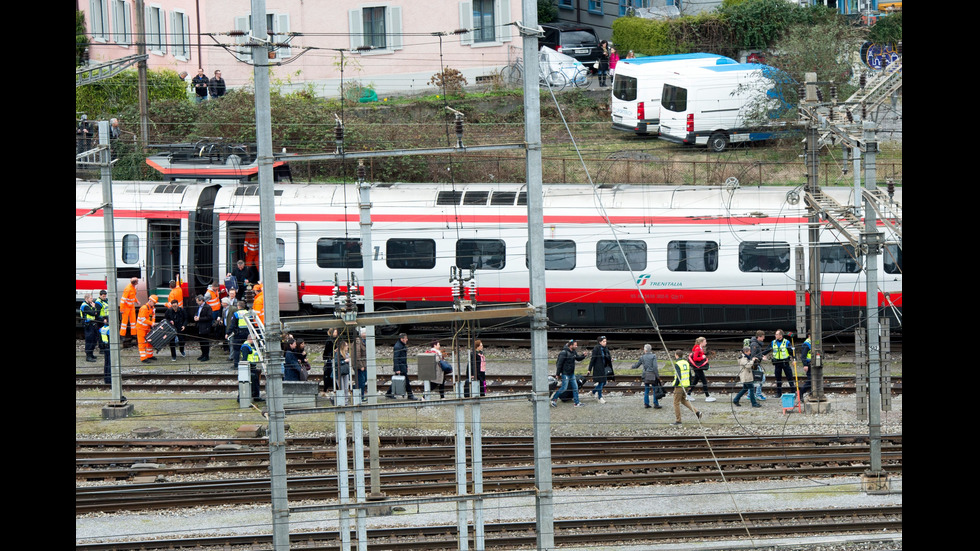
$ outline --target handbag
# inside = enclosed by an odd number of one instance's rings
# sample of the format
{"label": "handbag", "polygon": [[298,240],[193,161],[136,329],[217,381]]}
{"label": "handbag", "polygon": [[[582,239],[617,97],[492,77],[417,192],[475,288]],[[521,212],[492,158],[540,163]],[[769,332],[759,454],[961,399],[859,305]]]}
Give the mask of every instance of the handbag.
{"label": "handbag", "polygon": [[612,367],[608,366],[606,366],[604,370],[604,376],[607,377],[614,377],[614,371]]}
{"label": "handbag", "polygon": [[444,360],[440,360],[440,366],[442,370],[445,374],[450,374],[453,370],[451,364]]}
{"label": "handbag", "polygon": [[593,69],[598,69],[599,67],[599,63],[597,60],[593,65]]}
{"label": "handbag", "polygon": [[654,394],[657,400],[663,399],[665,397],[666,393],[662,385],[658,383],[654,387]]}

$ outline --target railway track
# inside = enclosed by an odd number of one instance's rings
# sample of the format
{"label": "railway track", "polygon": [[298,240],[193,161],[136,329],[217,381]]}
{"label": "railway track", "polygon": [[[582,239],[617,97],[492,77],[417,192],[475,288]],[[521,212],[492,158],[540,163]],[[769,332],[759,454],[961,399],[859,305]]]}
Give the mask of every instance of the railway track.
{"label": "railway track", "polygon": [[[777,536],[788,537],[822,534],[867,533],[870,540],[877,540],[888,534],[899,534],[902,530],[902,505],[877,507],[747,512],[741,514],[729,513],[611,518],[593,518],[555,521],[555,544],[561,546],[607,544],[626,544],[639,545],[652,542],[694,543],[724,538],[755,539]],[[76,549],[88,551],[120,550],[223,549],[227,550],[265,548],[271,545],[271,535],[248,535],[197,538],[132,541],[76,545]],[[404,528],[375,528],[367,530],[368,546],[397,550],[458,549],[456,525],[441,525]],[[485,524],[486,548],[503,550],[535,546],[535,522],[507,522]],[[340,549],[339,531],[310,531],[290,534],[290,549],[297,551],[332,549]],[[472,547],[474,535],[471,528],[469,538]],[[351,532],[351,540],[356,542],[356,532]]]}
{"label": "railway track", "polygon": [[[754,479],[793,476],[826,476],[859,475],[869,467],[870,454],[865,437],[832,437],[814,436],[788,438],[713,438],[711,450],[693,438],[611,438],[600,441],[558,440],[552,443],[553,473],[557,487],[595,486],[599,480],[603,486],[624,486],[720,480],[715,461],[719,461],[727,479]],[[207,480],[76,487],[76,514],[225,504],[263,503],[269,500],[268,453],[254,449],[170,449],[154,446],[141,455],[110,449],[98,455],[92,450],[79,450],[76,443],[76,480],[125,480],[139,475],[172,476],[193,475]],[[417,442],[390,447],[390,443],[381,450],[382,482],[388,495],[414,496],[455,493],[454,447],[450,443],[422,445]],[[324,500],[337,498],[336,459],[330,446],[303,450],[292,441],[287,456],[290,477],[287,484],[291,500]],[[528,441],[486,439],[483,449],[485,491],[525,490],[534,487],[533,448]],[[901,435],[884,438],[882,455],[886,470],[900,473],[902,462]]]}
{"label": "railway track", "polygon": [[[123,372],[123,390],[131,392],[158,392],[162,391],[181,392],[224,392],[233,393],[238,391],[237,374],[230,372],[173,372],[151,373],[139,372],[127,373]],[[487,378],[488,393],[531,392],[531,378],[527,376],[501,376]],[[642,392],[644,388],[640,377],[636,375],[617,375],[615,380],[607,383],[604,392],[621,392],[629,394]],[[102,374],[93,374],[76,373],[76,392],[93,390],[106,391],[111,386],[104,383]],[[853,393],[855,388],[853,377],[835,376],[830,377],[824,376],[825,393]],[[734,381],[735,377],[730,375],[707,375],[711,389],[717,392],[736,393],[742,385]],[[892,394],[902,394],[902,377],[892,377]],[[390,374],[378,374],[378,388],[386,388],[390,383]],[[771,390],[775,384],[771,376],[764,386],[764,390]],[[322,381],[322,371],[311,375],[310,380]],[[413,380],[413,387],[422,387],[421,381]]]}

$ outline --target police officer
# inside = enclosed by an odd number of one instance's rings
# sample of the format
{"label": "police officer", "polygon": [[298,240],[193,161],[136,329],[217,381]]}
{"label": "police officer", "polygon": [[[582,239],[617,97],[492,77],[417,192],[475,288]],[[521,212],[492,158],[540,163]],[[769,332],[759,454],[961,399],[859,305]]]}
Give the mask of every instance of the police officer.
{"label": "police officer", "polygon": [[784,338],[784,334],[781,330],[777,330],[775,334],[775,339],[771,344],[771,356],[776,380],[777,396],[782,395],[782,375],[785,374],[787,381],[790,386],[790,392],[795,394],[795,384],[793,381],[793,376],[789,366],[791,356],[793,356],[793,351],[788,339]]}
{"label": "police officer", "polygon": [[97,322],[99,315],[99,311],[90,293],[84,295],[84,300],[79,309],[84,331],[86,362],[94,362],[98,360],[93,354],[99,338],[99,326]]}
{"label": "police officer", "polygon": [[237,371],[239,366],[239,362],[243,355],[242,350],[244,350],[243,343],[245,343],[249,336],[248,323],[247,319],[248,311],[245,301],[238,301],[237,308],[232,317],[234,325],[228,329],[228,337],[231,342],[231,349],[236,352],[233,356],[233,370]]}
{"label": "police officer", "polygon": [[[260,397],[260,381],[261,369],[258,364],[260,360],[252,336],[247,334],[247,328],[246,333],[245,342],[240,346],[238,358],[243,358],[250,363],[249,364],[251,391],[251,400],[254,402],[264,402],[265,400]],[[238,357],[235,361],[237,370]]]}

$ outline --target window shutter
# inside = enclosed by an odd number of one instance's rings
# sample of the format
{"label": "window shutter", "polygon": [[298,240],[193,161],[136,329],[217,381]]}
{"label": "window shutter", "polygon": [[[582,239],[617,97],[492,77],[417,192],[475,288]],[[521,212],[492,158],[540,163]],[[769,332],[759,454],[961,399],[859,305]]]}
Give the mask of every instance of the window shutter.
{"label": "window shutter", "polygon": [[402,8],[399,6],[390,6],[387,11],[389,20],[386,28],[389,29],[388,43],[389,49],[398,50],[403,48],[402,25]]}
{"label": "window shutter", "polygon": [[234,27],[236,31],[240,31],[245,33],[245,36],[238,36],[234,38],[237,45],[237,51],[242,58],[247,62],[251,61],[252,55],[251,47],[248,46],[248,35],[250,32],[250,21],[248,16],[236,16],[234,19]]}
{"label": "window shutter", "polygon": [[471,45],[474,40],[472,29],[473,29],[473,11],[471,2],[459,2],[460,22],[460,28],[469,30],[470,32],[460,35],[460,41],[461,45]]}
{"label": "window shutter", "polygon": [[[277,33],[276,42],[285,43],[289,37],[288,36],[290,29],[289,14],[277,14],[276,19],[277,29],[274,31]],[[280,58],[291,57],[291,48],[287,47],[281,47],[278,51],[278,55]]]}
{"label": "window shutter", "polygon": [[505,42],[510,41],[512,37],[511,14],[511,4],[510,0],[497,0],[497,4],[496,33],[498,42]]}
{"label": "window shutter", "polygon": [[350,39],[350,46],[352,50],[356,50],[363,45],[363,15],[361,9],[349,9]]}

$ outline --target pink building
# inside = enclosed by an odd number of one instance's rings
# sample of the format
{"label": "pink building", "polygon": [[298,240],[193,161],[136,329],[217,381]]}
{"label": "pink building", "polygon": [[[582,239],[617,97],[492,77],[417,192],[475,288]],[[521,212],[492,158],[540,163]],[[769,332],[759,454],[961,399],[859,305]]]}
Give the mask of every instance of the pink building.
{"label": "pink building", "polygon": [[[521,0],[482,0],[426,2],[398,0],[380,2],[341,0],[266,0],[267,24],[275,43],[289,44],[276,50],[272,71],[273,82],[288,90],[293,87],[312,86],[318,96],[337,96],[340,84],[340,50],[344,50],[344,80],[355,79],[381,93],[433,91],[428,79],[443,67],[460,70],[471,85],[520,56],[521,38],[513,22],[521,18]],[[168,68],[189,73],[188,82],[200,66],[210,78],[219,69],[229,89],[249,85],[253,77],[250,49],[244,47],[246,39],[229,35],[233,31],[251,31],[250,1],[246,0],[144,0],[145,34],[150,69]],[[136,54],[136,0],[76,0],[77,9],[84,10],[92,44],[90,50],[91,64]],[[471,32],[460,35],[449,34],[463,27]]]}

